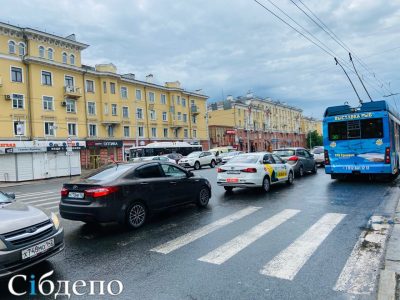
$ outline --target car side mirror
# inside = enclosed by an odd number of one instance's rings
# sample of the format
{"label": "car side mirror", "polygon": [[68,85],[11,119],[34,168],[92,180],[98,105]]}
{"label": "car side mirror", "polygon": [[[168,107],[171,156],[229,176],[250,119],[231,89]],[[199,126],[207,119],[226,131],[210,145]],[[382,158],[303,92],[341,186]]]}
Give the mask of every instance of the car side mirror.
{"label": "car side mirror", "polygon": [[195,176],[193,172],[191,171],[190,171],[187,173],[187,177],[190,178]]}
{"label": "car side mirror", "polygon": [[15,200],[16,196],[15,193],[5,193],[8,197]]}

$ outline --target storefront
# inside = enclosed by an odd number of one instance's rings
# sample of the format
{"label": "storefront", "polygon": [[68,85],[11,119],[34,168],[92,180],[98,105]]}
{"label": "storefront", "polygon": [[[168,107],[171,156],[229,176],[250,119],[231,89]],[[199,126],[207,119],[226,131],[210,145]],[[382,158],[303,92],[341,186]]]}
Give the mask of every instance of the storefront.
{"label": "storefront", "polygon": [[91,169],[95,169],[102,166],[110,163],[114,161],[122,161],[124,157],[123,154],[123,140],[114,140],[110,141],[104,140],[87,140],[86,143],[86,149],[81,151],[81,164],[84,168]]}

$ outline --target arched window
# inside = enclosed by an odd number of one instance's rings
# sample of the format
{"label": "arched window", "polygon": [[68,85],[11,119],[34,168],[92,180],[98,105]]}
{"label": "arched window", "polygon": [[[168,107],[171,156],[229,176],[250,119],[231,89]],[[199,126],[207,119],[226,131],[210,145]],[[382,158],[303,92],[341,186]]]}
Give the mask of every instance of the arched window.
{"label": "arched window", "polygon": [[63,52],[62,55],[62,62],[65,64],[67,64],[68,60],[67,53]]}
{"label": "arched window", "polygon": [[8,44],[9,52],[10,54],[14,54],[15,52],[15,42],[13,41],[9,41]]}
{"label": "arched window", "polygon": [[53,60],[53,49],[52,48],[48,48],[48,52],[47,50],[48,54],[48,59]]}
{"label": "arched window", "polygon": [[20,56],[24,56],[25,54],[25,44],[23,43],[19,43],[19,54]]}
{"label": "arched window", "polygon": [[45,48],[42,46],[40,46],[39,49],[39,57],[44,58],[45,54]]}
{"label": "arched window", "polygon": [[70,56],[70,64],[74,65],[75,63],[75,57],[72,53]]}

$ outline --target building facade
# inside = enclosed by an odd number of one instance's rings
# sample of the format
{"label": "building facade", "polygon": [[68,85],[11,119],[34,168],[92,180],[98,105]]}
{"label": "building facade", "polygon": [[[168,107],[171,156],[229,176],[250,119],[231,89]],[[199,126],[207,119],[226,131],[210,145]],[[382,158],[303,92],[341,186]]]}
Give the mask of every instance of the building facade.
{"label": "building facade", "polygon": [[303,132],[306,134],[310,132],[317,131],[320,136],[322,136],[322,121],[311,117],[304,117],[303,116],[301,125],[302,131]]}
{"label": "building facade", "polygon": [[279,101],[275,101],[269,98],[263,98],[255,97],[251,92],[246,95],[235,98],[229,95],[225,101],[210,104],[208,108],[208,118],[210,138],[212,147],[221,146],[233,146],[242,151],[270,151],[277,148],[286,147],[305,146],[306,131],[303,130],[304,119],[301,109]]}
{"label": "building facade", "polygon": [[155,141],[184,141],[201,144],[207,148],[208,138],[206,120],[206,102],[208,97],[199,93],[184,90],[178,81],[170,82],[161,85],[153,83],[153,75],[148,75],[145,80],[137,80],[134,74],[118,74],[116,67],[112,64],[97,65],[93,67],[82,64],[80,53],[89,46],[76,40],[75,35],[63,37],[50,34],[29,28],[21,28],[0,22],[0,119],[1,123],[0,140],[6,145],[16,141],[50,141],[50,146],[57,145],[67,148],[72,142],[84,144],[84,149],[78,150],[83,168],[94,168],[113,160],[125,160],[129,158],[129,148]]}

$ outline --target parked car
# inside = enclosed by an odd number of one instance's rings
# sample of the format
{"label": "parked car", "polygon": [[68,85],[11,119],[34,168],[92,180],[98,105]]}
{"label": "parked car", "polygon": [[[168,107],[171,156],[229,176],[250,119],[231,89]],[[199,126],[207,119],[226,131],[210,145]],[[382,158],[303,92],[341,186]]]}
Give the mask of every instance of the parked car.
{"label": "parked car", "polygon": [[169,158],[174,160],[177,164],[179,161],[183,156],[182,154],[178,153],[171,153],[169,154],[163,155]]}
{"label": "parked car", "polygon": [[313,154],[316,164],[320,166],[324,166],[324,160],[325,162],[324,155],[324,147],[322,146],[315,146],[311,152]]}
{"label": "parked car", "polygon": [[231,151],[233,152],[224,153],[220,155],[221,157],[221,163],[224,164],[226,163],[234,157],[238,155],[245,153],[241,151]]}
{"label": "parked car", "polygon": [[207,151],[196,151],[191,153],[186,157],[185,157],[180,160],[179,161],[179,165],[188,168],[193,168],[196,170],[200,169],[203,166],[209,165],[212,168],[214,168],[216,164],[216,158],[214,154],[211,153],[213,152]]}
{"label": "parked car", "polygon": [[261,152],[257,153],[241,154],[233,158],[227,163],[217,169],[218,174],[217,179],[217,184],[224,187],[226,191],[231,192],[233,188],[239,187],[262,188],[263,191],[268,192],[272,184],[284,182],[288,184],[292,184],[294,179],[294,172],[291,165],[281,160],[277,155],[266,152]]}
{"label": "parked car", "polygon": [[131,228],[139,228],[145,223],[152,212],[189,203],[195,203],[201,207],[207,206],[211,195],[211,186],[208,180],[201,177],[197,177],[191,172],[175,164],[167,162],[148,161],[147,162],[108,166],[100,169],[84,178],[63,185],[61,192],[60,215],[66,219],[88,222],[117,222],[125,224]]}
{"label": "parked car", "polygon": [[318,166],[317,165],[312,154],[310,154],[308,150],[300,147],[293,147],[289,148],[283,148],[273,151],[274,154],[279,156],[285,162],[289,163],[292,167],[296,175],[303,177],[306,172],[310,172],[314,174],[317,173]]}
{"label": "parked car", "polygon": [[15,194],[9,194],[0,192],[0,277],[8,277],[51,257],[63,251],[64,249],[64,232],[62,227],[56,214],[47,212],[40,209],[15,200]]}
{"label": "parked car", "polygon": [[141,161],[148,161],[152,160],[165,162],[176,163],[175,160],[171,159],[166,156],[152,156],[148,157],[143,157]]}

